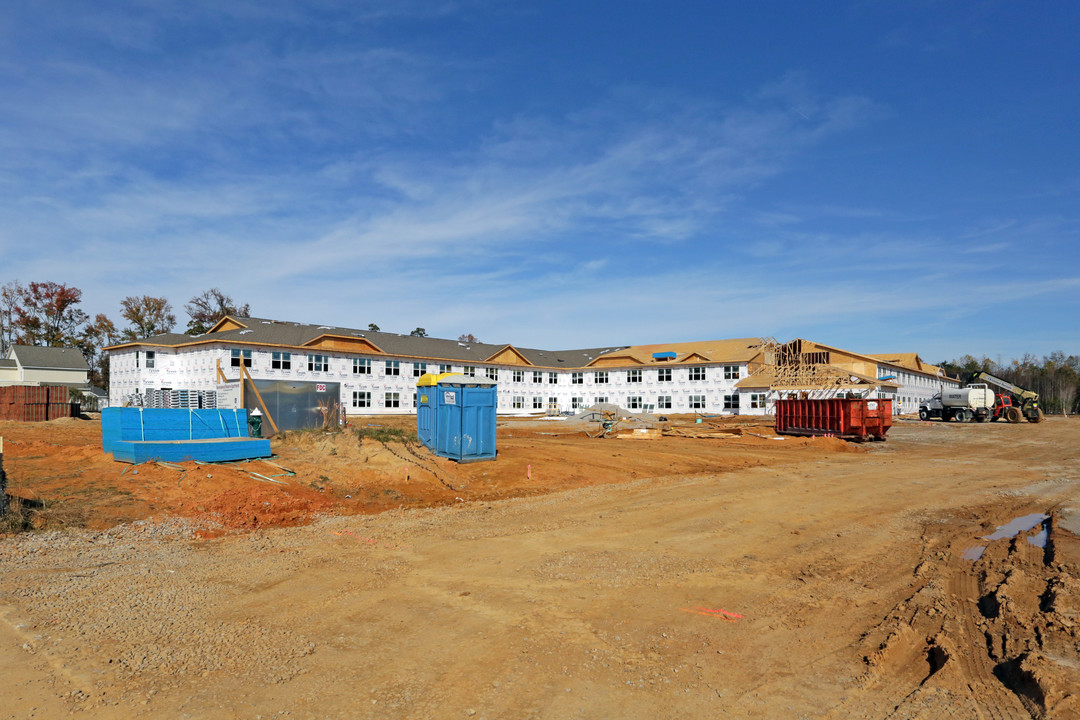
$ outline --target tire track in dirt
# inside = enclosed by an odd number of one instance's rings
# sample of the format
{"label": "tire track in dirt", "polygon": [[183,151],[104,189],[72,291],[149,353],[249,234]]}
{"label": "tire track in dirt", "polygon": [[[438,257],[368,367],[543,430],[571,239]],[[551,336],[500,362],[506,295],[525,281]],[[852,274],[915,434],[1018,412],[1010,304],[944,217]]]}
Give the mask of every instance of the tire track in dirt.
{"label": "tire track in dirt", "polygon": [[[1005,688],[993,672],[994,663],[986,652],[987,640],[986,635],[977,625],[976,616],[982,617],[978,607],[980,592],[979,584],[972,568],[954,568],[949,583],[949,620],[945,625],[945,634],[957,650],[956,654],[965,678],[969,678],[967,686],[981,711],[979,714],[992,720],[1028,720],[1032,717],[1014,694]],[[972,687],[971,681],[978,683],[978,687]]]}
{"label": "tire track in dirt", "polygon": [[[864,656],[867,667],[857,689],[830,717],[848,717],[854,707],[864,712],[876,702],[889,705],[883,715],[891,720],[919,718],[981,718],[985,720],[1025,720],[1080,716],[1080,699],[1071,694],[1080,679],[1080,637],[1072,610],[1080,604],[1075,564],[1054,563],[1055,517],[1048,519],[1047,552],[1029,542],[1042,525],[1012,538],[991,542],[982,558],[974,561],[962,557],[961,552],[974,542],[961,526],[951,531],[929,526],[951,543],[941,550],[933,540],[924,538],[925,557],[914,573],[911,592],[888,613],[881,623],[863,635],[863,643],[872,649]],[[1016,518],[1031,510],[1016,510]]]}

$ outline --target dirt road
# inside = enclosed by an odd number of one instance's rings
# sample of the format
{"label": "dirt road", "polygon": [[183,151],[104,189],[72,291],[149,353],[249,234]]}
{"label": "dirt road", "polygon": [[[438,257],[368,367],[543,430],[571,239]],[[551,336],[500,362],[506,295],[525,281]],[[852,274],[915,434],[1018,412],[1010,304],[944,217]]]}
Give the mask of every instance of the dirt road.
{"label": "dirt road", "polygon": [[[534,497],[494,499],[503,465],[471,466],[473,495],[445,507],[404,507],[377,514],[326,517],[306,526],[264,529],[213,539],[194,538],[204,519],[190,515],[102,530],[32,533],[0,541],[0,677],[5,678],[0,717],[189,718],[989,718],[1080,718],[1080,550],[1073,532],[1080,530],[1080,421],[1051,419],[1040,425],[900,423],[883,442],[856,453],[813,443],[698,441],[598,441],[580,446],[558,437],[530,439],[554,457],[573,451],[574,473],[590,475],[580,453],[597,452],[597,465],[623,464],[624,479]],[[1014,517],[1038,513],[1050,519],[1010,539],[980,540]],[[720,470],[685,468],[695,446]],[[1027,541],[1048,527],[1045,548]],[[978,561],[961,553],[986,545]]]}

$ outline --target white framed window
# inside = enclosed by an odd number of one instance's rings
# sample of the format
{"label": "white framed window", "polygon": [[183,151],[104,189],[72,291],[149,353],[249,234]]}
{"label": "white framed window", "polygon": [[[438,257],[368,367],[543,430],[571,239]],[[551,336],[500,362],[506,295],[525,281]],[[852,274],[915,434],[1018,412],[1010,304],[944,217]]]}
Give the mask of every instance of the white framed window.
{"label": "white framed window", "polygon": [[571,397],[571,406],[572,410],[577,410],[581,408],[584,401],[584,397]]}
{"label": "white framed window", "polygon": [[417,392],[413,392],[412,395],[412,406],[414,409],[417,408],[418,402]]}
{"label": "white framed window", "polygon": [[593,404],[607,403],[609,399],[605,396],[596,396]]}
{"label": "white framed window", "polygon": [[659,368],[658,371],[658,382],[672,382],[672,368]]}
{"label": "white framed window", "polygon": [[628,408],[631,409],[641,409],[643,402],[641,396],[630,396],[627,398]]}
{"label": "white framed window", "polygon": [[557,408],[559,403],[558,398],[554,396],[548,396],[547,401],[548,407],[553,407]]}
{"label": "white framed window", "polygon": [[672,399],[670,395],[662,395],[657,397],[657,409],[671,409],[672,405]]}
{"label": "white framed window", "polygon": [[571,384],[575,384],[577,385],[584,384],[584,372],[573,372],[571,375]]}
{"label": "white framed window", "polygon": [[315,372],[322,372],[328,370],[328,356],[320,354],[308,354],[307,359],[308,371]]}
{"label": "white framed window", "polygon": [[271,367],[273,369],[287,370],[291,369],[291,353],[283,352],[272,352]]}
{"label": "white framed window", "polygon": [[764,409],[766,404],[766,393],[750,393],[750,409]]}
{"label": "white framed window", "polygon": [[413,363],[413,377],[420,377],[427,372],[427,367],[426,363]]}
{"label": "white framed window", "polygon": [[726,410],[730,410],[739,409],[740,406],[738,394],[725,394],[723,397],[723,408]]}
{"label": "white framed window", "polygon": [[689,407],[696,410],[705,409],[705,395],[690,395],[689,398]]}
{"label": "white framed window", "polygon": [[691,367],[689,370],[689,380],[693,382],[694,381],[704,381],[706,378],[705,367]]}
{"label": "white framed window", "polygon": [[534,410],[543,410],[543,398],[539,396],[534,396],[532,399],[532,406]]}
{"label": "white framed window", "polygon": [[151,369],[155,368],[156,356],[156,351],[145,351],[145,359],[146,363],[145,366],[147,369]]}
{"label": "white framed window", "polygon": [[400,394],[397,392],[386,392],[384,395],[384,407],[389,408],[400,408]]}
{"label": "white framed window", "polygon": [[352,363],[352,372],[355,374],[371,374],[371,359],[353,358]]}
{"label": "white framed window", "polygon": [[498,368],[489,367],[485,369],[485,374],[487,378],[494,381],[498,381]]}
{"label": "white framed window", "polygon": [[449,364],[439,364],[439,374],[449,373],[453,372],[452,371],[452,366]]}
{"label": "white framed window", "polygon": [[519,383],[524,382],[524,370],[513,370],[513,382]]}
{"label": "white framed window", "polygon": [[532,382],[535,384],[539,384],[543,382],[543,372],[532,371]]}
{"label": "white framed window", "polygon": [[231,367],[240,367],[242,363],[244,367],[250,368],[252,365],[252,355],[251,350],[245,350],[233,349],[231,352]]}
{"label": "white framed window", "polygon": [[463,366],[463,375],[470,377],[475,377],[476,373],[476,366]]}
{"label": "white framed window", "polygon": [[352,407],[357,408],[371,408],[371,393],[368,391],[352,391]]}
{"label": "white framed window", "polygon": [[608,371],[595,371],[594,376],[594,382],[598,384],[608,384]]}
{"label": "white framed window", "polygon": [[548,384],[558,384],[558,377],[557,373],[553,372],[548,372]]}
{"label": "white framed window", "polygon": [[642,371],[639,369],[632,369],[627,371],[627,383],[642,383]]}
{"label": "white framed window", "polygon": [[385,363],[385,367],[384,374],[387,376],[400,376],[400,361],[394,360],[387,360]]}
{"label": "white framed window", "polygon": [[514,409],[524,409],[524,396],[513,396],[512,401],[512,405]]}
{"label": "white framed window", "polygon": [[739,365],[724,365],[724,380],[735,380],[739,379]]}

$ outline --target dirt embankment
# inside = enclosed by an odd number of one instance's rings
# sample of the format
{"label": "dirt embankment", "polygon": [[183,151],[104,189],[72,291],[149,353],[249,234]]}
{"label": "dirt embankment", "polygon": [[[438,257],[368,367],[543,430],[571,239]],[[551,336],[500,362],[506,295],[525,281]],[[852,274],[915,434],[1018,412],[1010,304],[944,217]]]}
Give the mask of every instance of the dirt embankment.
{"label": "dirt embankment", "polygon": [[420,507],[533,495],[642,477],[724,472],[805,458],[806,454],[860,450],[834,438],[789,438],[773,442],[769,428],[752,426],[758,434],[724,440],[677,438],[649,441],[588,438],[585,432],[596,424],[525,421],[501,422],[498,432],[499,461],[461,465],[431,453],[409,436],[415,428],[413,418],[397,417],[355,422],[354,426],[334,433],[294,432],[272,438],[273,459],[234,463],[146,463],[135,466],[115,462],[102,450],[98,423],[69,419],[38,423],[0,423],[0,437],[4,437],[11,494],[20,500],[28,523],[38,529],[73,527],[100,529],[148,517],[177,516],[207,520],[220,526],[215,532],[302,524],[321,514],[365,514],[400,507]]}

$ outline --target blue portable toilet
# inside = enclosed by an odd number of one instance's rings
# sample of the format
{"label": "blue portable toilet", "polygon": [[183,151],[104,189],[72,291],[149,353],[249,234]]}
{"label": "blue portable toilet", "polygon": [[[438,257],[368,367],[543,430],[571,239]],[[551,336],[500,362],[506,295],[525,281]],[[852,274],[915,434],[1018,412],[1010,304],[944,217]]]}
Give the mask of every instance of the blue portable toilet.
{"label": "blue portable toilet", "polygon": [[417,383],[417,433],[419,441],[434,453],[435,450],[435,395],[438,379],[448,374],[439,375],[427,373],[420,377]]}
{"label": "blue portable toilet", "polygon": [[437,375],[425,374],[417,383],[417,434],[422,443],[438,455],[462,462],[494,460],[496,456],[496,383],[490,379],[471,377],[455,373]]}

